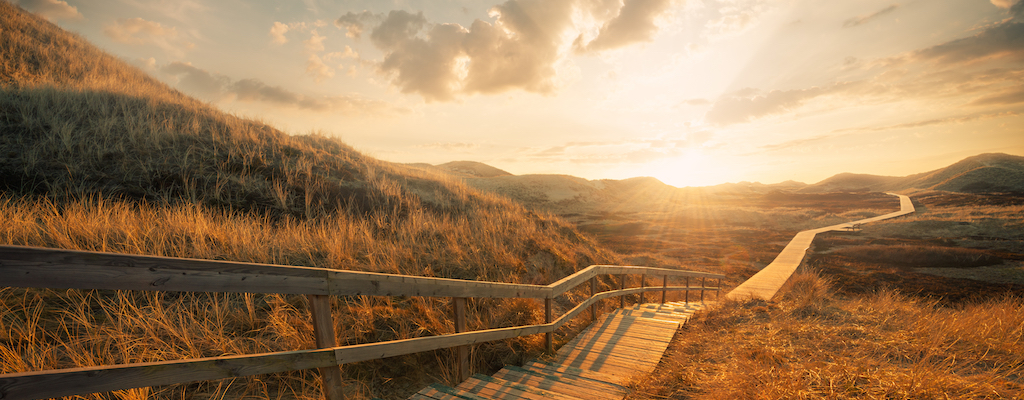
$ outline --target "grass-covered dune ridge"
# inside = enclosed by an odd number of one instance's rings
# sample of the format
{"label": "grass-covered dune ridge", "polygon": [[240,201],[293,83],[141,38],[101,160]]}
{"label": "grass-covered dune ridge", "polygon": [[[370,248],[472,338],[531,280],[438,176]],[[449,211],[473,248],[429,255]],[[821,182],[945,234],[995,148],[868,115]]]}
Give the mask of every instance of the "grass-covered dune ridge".
{"label": "grass-covered dune ridge", "polygon": [[[563,220],[528,210],[500,196],[475,191],[449,175],[375,160],[326,135],[290,136],[261,122],[231,115],[183,94],[46,21],[0,1],[0,219],[0,244],[7,244],[320,267],[494,281],[547,284],[590,264],[615,263],[617,258]],[[302,296],[123,292],[0,288],[0,373],[314,348],[305,301]],[[364,343],[453,332],[448,299],[334,298],[336,329],[341,344]],[[354,393],[397,398],[451,372],[451,357],[444,351],[347,366],[343,372]],[[217,397],[320,397],[315,370],[96,395],[100,398],[182,397],[188,394]],[[529,324],[543,320],[534,300],[470,301],[470,330]],[[476,346],[478,369],[520,359],[540,349],[537,337]],[[576,300],[572,293],[559,307]]]}

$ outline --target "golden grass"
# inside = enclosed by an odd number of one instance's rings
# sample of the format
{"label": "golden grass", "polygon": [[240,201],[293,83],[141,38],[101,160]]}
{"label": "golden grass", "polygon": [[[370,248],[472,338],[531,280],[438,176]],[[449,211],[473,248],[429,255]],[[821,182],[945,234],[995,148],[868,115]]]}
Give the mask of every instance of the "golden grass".
{"label": "golden grass", "polygon": [[[231,115],[184,95],[79,38],[6,2],[0,4],[0,185],[0,243],[33,246],[307,266],[492,281],[547,284],[590,264],[614,263],[617,258],[563,220],[528,210],[504,198],[475,191],[451,176],[371,159],[326,135],[290,136],[260,122]],[[0,373],[308,348],[314,347],[303,296],[121,292],[0,289]],[[447,299],[347,297],[333,299],[336,334],[343,345],[453,332]],[[93,398],[183,397],[319,398],[319,383],[314,370],[275,375],[87,396]],[[401,397],[440,377],[451,376],[448,352],[442,351],[346,366],[344,375],[358,396]],[[474,300],[469,303],[471,329],[537,323],[541,315],[532,300]],[[538,338],[525,338],[477,346],[479,370],[504,361],[516,361],[540,349]],[[581,294],[573,292],[556,302],[560,311],[577,301]]]}
{"label": "golden grass", "polygon": [[828,293],[828,283],[814,272],[796,273],[777,301],[725,302],[692,320],[677,338],[654,375],[636,383],[631,399],[694,398],[721,399],[796,398],[1017,398],[1024,388],[1020,377],[1024,367],[1024,299],[1006,297],[950,308],[883,290],[861,298],[838,298]]}

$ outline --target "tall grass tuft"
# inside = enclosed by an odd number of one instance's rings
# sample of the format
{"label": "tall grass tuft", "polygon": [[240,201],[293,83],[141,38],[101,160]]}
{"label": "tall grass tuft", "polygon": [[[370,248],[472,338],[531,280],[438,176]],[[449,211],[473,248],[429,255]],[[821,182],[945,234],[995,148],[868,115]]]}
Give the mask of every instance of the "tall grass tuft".
{"label": "tall grass tuft", "polygon": [[967,304],[957,308],[940,307],[936,302],[916,299],[887,290],[856,298],[837,298],[827,291],[828,284],[812,272],[801,272],[784,288],[778,301],[727,302],[690,321],[652,377],[636,383],[636,392],[627,397],[634,399],[680,398],[737,399],[778,398],[1014,398],[1024,391],[1024,341],[1024,299],[1010,296]]}

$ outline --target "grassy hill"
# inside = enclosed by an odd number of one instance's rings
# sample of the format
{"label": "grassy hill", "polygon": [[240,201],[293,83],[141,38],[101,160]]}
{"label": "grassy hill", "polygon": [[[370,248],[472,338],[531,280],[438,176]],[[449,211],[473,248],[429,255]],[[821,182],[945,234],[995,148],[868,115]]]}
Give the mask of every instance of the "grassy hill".
{"label": "grassy hill", "polygon": [[[318,134],[291,136],[261,122],[230,115],[175,90],[69,32],[6,2],[0,2],[0,215],[0,243],[8,244],[282,264],[509,282],[549,283],[590,264],[615,262],[617,258],[563,220],[526,209],[502,197],[475,190],[449,175],[385,162],[362,155],[336,139]],[[314,348],[308,314],[301,296],[74,291],[0,288],[0,371],[7,372]],[[339,342],[353,344],[453,332],[447,299],[359,298],[334,298]],[[344,375],[355,391],[393,398],[450,373],[447,352],[440,352],[347,366]],[[136,390],[99,396],[103,398],[181,397],[185,395],[317,398],[320,394],[315,372],[301,371],[274,376]],[[471,329],[528,324],[543,318],[531,300],[472,301]],[[539,349],[537,337],[478,346],[478,369],[523,358]]]}
{"label": "grassy hill", "polygon": [[803,188],[800,192],[819,193],[837,191],[899,191],[915,189],[936,190],[971,193],[994,192],[1024,192],[1024,157],[998,153],[988,153],[970,157],[949,166],[932,171],[903,177],[895,177],[847,173],[839,174]]}

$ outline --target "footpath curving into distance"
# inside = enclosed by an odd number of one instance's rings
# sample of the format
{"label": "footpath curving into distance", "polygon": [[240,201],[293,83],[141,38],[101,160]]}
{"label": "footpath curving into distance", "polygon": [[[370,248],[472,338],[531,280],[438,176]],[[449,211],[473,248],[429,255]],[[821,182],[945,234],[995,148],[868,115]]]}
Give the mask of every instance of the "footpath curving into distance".
{"label": "footpath curving into distance", "polygon": [[[674,302],[664,304],[654,303],[640,304],[630,308],[621,308],[604,316],[562,347],[551,362],[532,361],[521,367],[507,366],[492,376],[476,374],[454,388],[439,384],[433,384],[414,394],[410,399],[429,400],[535,399],[539,400],[622,399],[629,393],[624,384],[637,375],[652,373],[677,330],[697,311],[711,305],[703,302]],[[898,212],[798,233],[773,262],[729,293],[726,298],[735,299],[761,298],[770,300],[801,263],[815,235],[822,232],[856,229],[859,225],[909,214],[916,210],[907,196],[889,193],[900,198],[901,208]]]}
{"label": "footpath curving into distance", "polygon": [[624,385],[638,374],[652,373],[679,327],[707,304],[694,302],[641,303],[631,308],[622,308],[606,314],[569,342],[562,346],[550,362],[530,361],[522,367],[506,366],[492,376],[476,374],[454,388],[439,384],[434,384],[413,395],[410,399],[426,400],[533,399],[540,400],[623,399],[629,391]]}
{"label": "footpath curving into distance", "polygon": [[831,231],[841,231],[855,229],[862,224],[893,218],[913,213],[915,209],[909,197],[892,193],[887,194],[900,197],[900,211],[865,219],[799,232],[775,259],[759,272],[727,294],[726,299],[743,300],[753,298],[770,300],[793,273],[802,261],[816,234]]}

